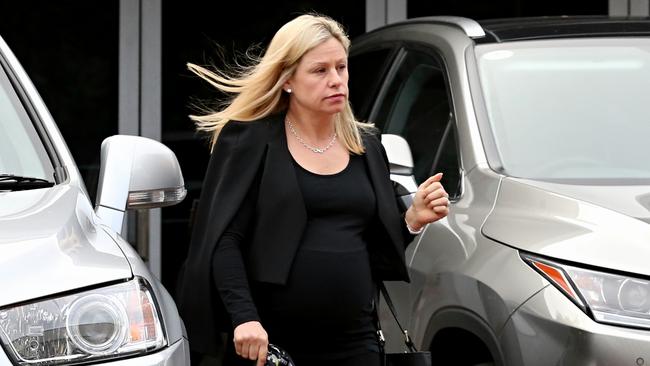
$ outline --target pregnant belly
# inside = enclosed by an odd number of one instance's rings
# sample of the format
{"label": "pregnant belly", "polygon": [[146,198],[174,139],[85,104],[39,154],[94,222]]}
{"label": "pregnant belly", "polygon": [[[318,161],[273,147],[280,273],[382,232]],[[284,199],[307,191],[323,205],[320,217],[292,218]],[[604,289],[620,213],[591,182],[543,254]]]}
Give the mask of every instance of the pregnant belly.
{"label": "pregnant belly", "polygon": [[372,315],[373,284],[368,255],[366,248],[354,251],[334,253],[308,249],[303,249],[298,252],[293,264],[291,274],[286,287],[277,288],[270,294],[267,310],[270,317],[282,323],[284,327],[317,328],[321,331],[334,328],[338,331],[356,329],[367,324]]}

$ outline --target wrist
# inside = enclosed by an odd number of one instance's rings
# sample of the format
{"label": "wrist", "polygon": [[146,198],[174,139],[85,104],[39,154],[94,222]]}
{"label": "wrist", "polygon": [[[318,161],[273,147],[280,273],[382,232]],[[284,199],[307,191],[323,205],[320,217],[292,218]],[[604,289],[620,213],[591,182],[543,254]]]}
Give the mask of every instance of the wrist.
{"label": "wrist", "polygon": [[233,329],[235,329],[240,326],[245,324],[254,322],[261,323],[261,322],[258,316],[250,314],[246,314],[248,315],[245,315],[233,318],[232,325]]}
{"label": "wrist", "polygon": [[412,207],[410,207],[405,214],[404,219],[407,228],[410,233],[416,235],[422,232],[424,228],[425,225],[423,225],[415,218],[415,214],[413,211]]}

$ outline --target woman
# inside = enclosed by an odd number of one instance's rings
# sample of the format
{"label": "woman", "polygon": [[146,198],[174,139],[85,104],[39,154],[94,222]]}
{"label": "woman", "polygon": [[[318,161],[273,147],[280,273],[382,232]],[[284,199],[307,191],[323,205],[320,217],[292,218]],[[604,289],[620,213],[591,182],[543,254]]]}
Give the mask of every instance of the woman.
{"label": "woman", "polygon": [[246,360],[257,360],[263,366],[269,341],[287,350],[298,366],[332,365],[380,365],[380,359],[373,319],[375,283],[381,280],[408,280],[403,249],[425,225],[448,214],[448,196],[440,183],[441,173],[431,177],[419,187],[411,206],[401,214],[390,180],[385,153],[372,126],[355,120],[348,102],[347,52],[350,42],[339,24],[326,16],[302,15],[286,24],[276,33],[264,55],[256,64],[235,77],[216,74],[192,64],[190,69],[220,90],[235,95],[223,110],[201,116],[192,116],[200,130],[211,132],[213,147],[181,287],[179,302],[193,349],[202,353],[213,351],[220,340],[218,325],[224,314],[214,308],[222,303],[230,320],[231,354],[224,364],[231,365]]}

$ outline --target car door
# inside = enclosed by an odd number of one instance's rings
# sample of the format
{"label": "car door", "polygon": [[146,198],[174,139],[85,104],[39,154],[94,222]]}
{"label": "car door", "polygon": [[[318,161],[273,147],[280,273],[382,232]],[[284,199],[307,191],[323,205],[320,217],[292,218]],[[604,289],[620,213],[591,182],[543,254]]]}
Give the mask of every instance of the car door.
{"label": "car door", "polygon": [[[364,117],[375,124],[384,134],[394,134],[402,137],[409,143],[414,163],[413,172],[414,184],[410,187],[405,187],[407,192],[413,193],[418,185],[437,172],[443,172],[443,184],[453,201],[461,197],[461,168],[457,146],[456,127],[448,79],[443,60],[434,50],[419,44],[401,44],[398,50],[391,59],[390,65],[379,78],[379,87],[367,96],[366,100],[357,102],[365,113]],[[454,241],[458,248],[457,240],[444,219],[430,227],[407,248],[406,257],[412,280],[412,284],[396,283],[386,284],[397,308],[400,321],[404,324],[410,323],[414,303],[422,290],[432,269],[430,258],[416,258],[420,238],[433,236],[444,241]],[[369,72],[373,68],[367,66],[370,55],[364,53],[351,56],[350,66],[351,96],[356,92],[354,83],[355,69]],[[400,346],[399,333],[394,322],[385,322],[381,324],[389,338],[387,348],[396,351]],[[413,268],[413,264],[421,268]]]}

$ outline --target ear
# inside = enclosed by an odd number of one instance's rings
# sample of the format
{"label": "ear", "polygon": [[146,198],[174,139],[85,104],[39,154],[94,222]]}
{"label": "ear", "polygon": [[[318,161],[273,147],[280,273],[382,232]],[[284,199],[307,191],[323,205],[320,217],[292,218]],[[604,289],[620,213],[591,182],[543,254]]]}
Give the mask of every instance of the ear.
{"label": "ear", "polygon": [[283,84],[283,89],[285,92],[290,89],[292,89],[290,82],[291,81],[288,81]]}

